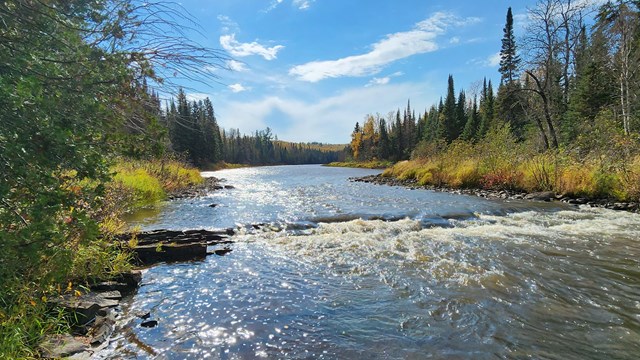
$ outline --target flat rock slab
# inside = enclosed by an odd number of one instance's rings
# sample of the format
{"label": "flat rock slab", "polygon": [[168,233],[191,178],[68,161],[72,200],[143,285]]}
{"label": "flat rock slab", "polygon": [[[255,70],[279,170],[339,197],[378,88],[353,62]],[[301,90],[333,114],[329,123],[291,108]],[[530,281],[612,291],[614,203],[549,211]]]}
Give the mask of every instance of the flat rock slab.
{"label": "flat rock slab", "polygon": [[82,353],[89,350],[90,346],[68,334],[56,334],[58,335],[53,335],[47,338],[41,343],[40,348],[43,358],[48,359],[57,359],[66,358],[76,354]]}
{"label": "flat rock slab", "polygon": [[214,231],[201,229],[180,231],[172,230],[164,230],[160,229],[141,233],[122,234],[117,238],[123,242],[127,242],[134,237],[138,241],[134,250],[139,265],[151,265],[160,262],[175,262],[197,260],[203,260],[207,255],[207,246],[211,245],[230,244],[234,242],[229,238],[236,233],[233,229],[214,230]]}
{"label": "flat rock slab", "polygon": [[93,320],[101,309],[114,307],[119,304],[118,299],[122,297],[118,291],[112,291],[114,292],[102,293],[90,293],[79,296],[75,296],[72,294],[65,295],[60,298],[51,300],[53,303],[62,308],[73,316],[73,322],[79,325],[83,325]]}
{"label": "flat rock slab", "polygon": [[138,246],[133,250],[136,252],[137,258],[142,265],[147,265],[162,262],[174,262],[196,260],[201,260],[205,258],[207,254],[207,245],[203,243],[189,243],[187,244],[168,244],[154,245]]}

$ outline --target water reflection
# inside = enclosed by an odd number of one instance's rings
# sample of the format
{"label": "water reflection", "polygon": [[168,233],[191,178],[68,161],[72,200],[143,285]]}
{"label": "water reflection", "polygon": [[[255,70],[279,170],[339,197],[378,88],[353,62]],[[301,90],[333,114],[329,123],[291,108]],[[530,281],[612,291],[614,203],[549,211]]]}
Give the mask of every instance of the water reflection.
{"label": "water reflection", "polygon": [[[237,236],[232,252],[223,257],[209,257],[203,262],[157,266],[146,271],[144,282],[121,321],[126,336],[114,340],[99,358],[202,359],[249,359],[258,358],[331,359],[516,358],[635,359],[640,350],[640,215],[597,209],[540,207],[526,211],[520,204],[455,198],[450,207],[435,214],[436,205],[421,203],[430,196],[417,191],[379,187],[372,199],[363,193],[361,202],[367,204],[381,198],[396,197],[416,211],[442,222],[437,226],[424,226],[433,223],[419,216],[393,221],[355,219],[350,221],[321,223],[300,231],[263,231]],[[136,313],[149,311],[160,325],[152,329],[141,328]],[[375,212],[382,209],[366,205],[359,212]],[[270,183],[273,174],[260,177],[258,168],[258,181]],[[337,204],[337,208],[346,209],[353,205]],[[335,198],[343,199],[346,194],[334,193]],[[288,179],[293,184],[304,180]]]}

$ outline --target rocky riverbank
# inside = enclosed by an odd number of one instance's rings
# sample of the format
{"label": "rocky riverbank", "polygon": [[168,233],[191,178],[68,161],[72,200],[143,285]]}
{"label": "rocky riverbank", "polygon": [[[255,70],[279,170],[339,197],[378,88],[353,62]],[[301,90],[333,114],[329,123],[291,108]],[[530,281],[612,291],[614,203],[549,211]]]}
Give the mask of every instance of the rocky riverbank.
{"label": "rocky riverbank", "polygon": [[[65,295],[50,300],[51,307],[59,309],[64,313],[72,327],[72,332],[68,334],[59,334],[47,337],[40,345],[41,357],[51,359],[67,358],[72,359],[91,359],[94,354],[109,344],[108,339],[115,330],[115,325],[121,311],[119,308],[122,298],[136,291],[142,278],[141,270],[130,272],[109,281],[97,281],[87,287],[83,287],[68,291]],[[115,241],[123,242],[123,246],[133,246],[134,260],[137,266],[149,266],[162,262],[177,262],[202,260],[209,255],[222,256],[232,251],[229,245],[234,242],[230,239],[235,233],[235,229],[224,229],[211,231],[202,229],[180,231],[160,229],[146,232],[125,233],[116,237]],[[168,199],[192,198],[205,196],[215,191],[235,188],[231,185],[224,184],[224,180],[213,177],[209,177],[199,184],[169,194]],[[140,314],[140,326],[150,328],[158,325],[158,320],[151,318],[151,314]]]}
{"label": "rocky riverbank", "polygon": [[225,180],[212,177],[206,177],[202,183],[178,190],[172,192],[166,197],[170,200],[178,199],[183,198],[190,198],[201,197],[218,190],[229,189],[234,189],[234,186],[226,184],[224,184]]}
{"label": "rocky riverbank", "polygon": [[621,202],[614,199],[593,199],[582,197],[575,197],[558,194],[550,191],[529,193],[509,190],[464,189],[457,189],[445,187],[427,186],[419,185],[415,179],[403,180],[392,177],[386,177],[379,174],[360,177],[350,178],[349,181],[368,183],[391,186],[400,186],[412,189],[424,189],[447,192],[456,194],[471,195],[485,198],[500,199],[521,199],[539,201],[558,201],[570,204],[579,205],[586,205],[616,210],[620,210],[634,212],[640,212],[640,205],[636,202]]}

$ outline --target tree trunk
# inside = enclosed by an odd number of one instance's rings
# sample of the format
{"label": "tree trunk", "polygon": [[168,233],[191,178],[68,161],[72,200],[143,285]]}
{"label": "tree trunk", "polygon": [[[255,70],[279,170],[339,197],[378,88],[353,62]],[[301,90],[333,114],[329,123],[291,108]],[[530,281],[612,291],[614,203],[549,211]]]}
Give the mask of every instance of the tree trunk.
{"label": "tree trunk", "polygon": [[[550,134],[551,140],[551,144],[554,149],[558,149],[558,144],[556,132],[554,127],[553,122],[549,100],[545,93],[544,88],[539,80],[531,71],[527,70],[526,73],[533,78],[536,85],[537,89],[527,89],[539,95],[543,103],[543,111],[545,120]],[[540,130],[544,133],[542,126]]]}

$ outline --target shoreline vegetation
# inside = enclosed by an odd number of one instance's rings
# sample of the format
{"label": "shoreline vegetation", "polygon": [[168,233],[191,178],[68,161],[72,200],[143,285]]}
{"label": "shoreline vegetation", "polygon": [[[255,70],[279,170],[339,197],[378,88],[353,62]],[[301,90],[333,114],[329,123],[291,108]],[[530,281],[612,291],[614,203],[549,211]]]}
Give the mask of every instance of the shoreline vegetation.
{"label": "shoreline vegetation", "polygon": [[376,169],[386,169],[392,166],[394,164],[389,161],[383,161],[372,160],[364,162],[349,161],[341,162],[333,162],[323,165],[330,167],[341,167],[353,168]]}

